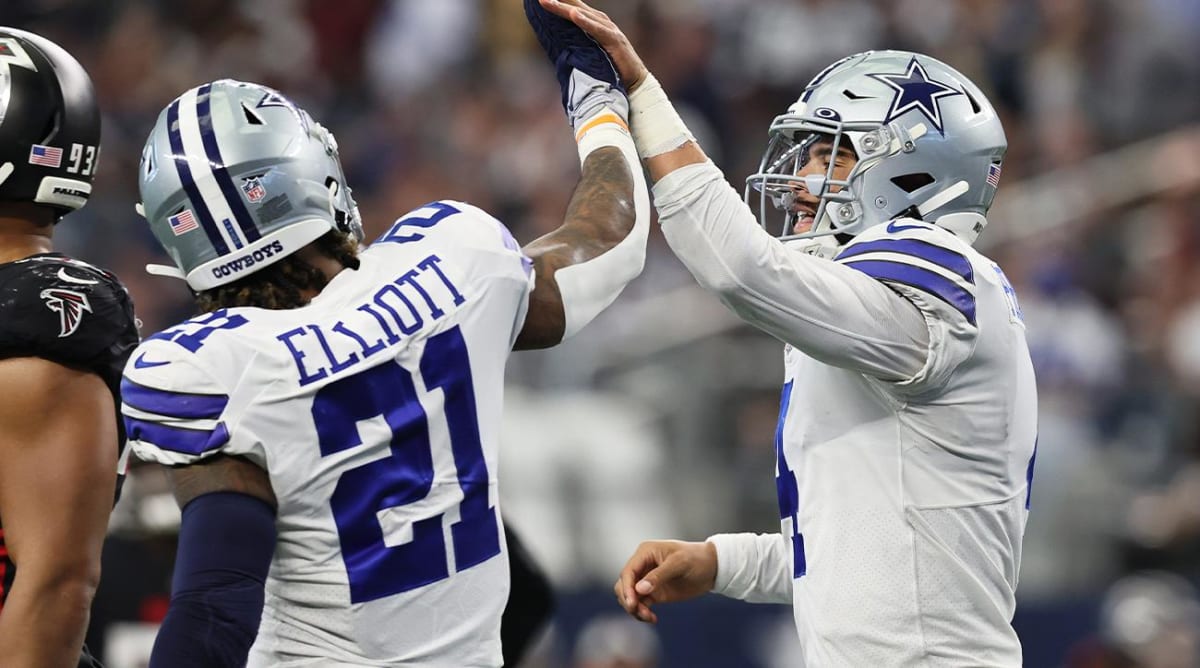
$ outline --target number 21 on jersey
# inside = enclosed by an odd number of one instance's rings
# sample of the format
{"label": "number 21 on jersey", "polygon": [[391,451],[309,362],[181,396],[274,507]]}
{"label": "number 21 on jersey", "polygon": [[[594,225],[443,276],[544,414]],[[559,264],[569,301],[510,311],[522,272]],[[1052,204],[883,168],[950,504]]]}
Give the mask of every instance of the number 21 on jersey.
{"label": "number 21 on jersey", "polygon": [[[342,472],[332,495],[331,504],[348,576],[352,604],[365,602],[404,592],[450,577],[442,512],[410,522],[411,535],[402,543],[389,545],[380,522],[379,512],[417,503],[446,489],[435,489],[433,456],[428,417],[419,400],[413,374],[393,361],[327,384],[318,391],[311,409],[323,458],[362,444],[358,423],[382,416],[391,431],[390,456]],[[427,339],[419,370],[427,389],[442,389],[445,416],[462,499],[458,508],[458,520],[449,525],[456,571],[460,572],[501,553],[496,507],[489,504],[489,477],[480,437],[467,346],[458,326]]]}

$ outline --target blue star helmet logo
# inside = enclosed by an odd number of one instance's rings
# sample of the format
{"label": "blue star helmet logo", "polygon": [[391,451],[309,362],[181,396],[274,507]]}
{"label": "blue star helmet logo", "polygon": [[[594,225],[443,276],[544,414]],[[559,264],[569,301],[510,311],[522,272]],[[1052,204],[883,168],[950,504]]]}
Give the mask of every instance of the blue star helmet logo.
{"label": "blue star helmet logo", "polygon": [[920,111],[940,134],[944,134],[939,100],[964,93],[944,83],[930,79],[924,67],[913,56],[904,74],[870,74],[867,75],[884,83],[896,91],[886,117],[883,122],[885,124],[914,109]]}

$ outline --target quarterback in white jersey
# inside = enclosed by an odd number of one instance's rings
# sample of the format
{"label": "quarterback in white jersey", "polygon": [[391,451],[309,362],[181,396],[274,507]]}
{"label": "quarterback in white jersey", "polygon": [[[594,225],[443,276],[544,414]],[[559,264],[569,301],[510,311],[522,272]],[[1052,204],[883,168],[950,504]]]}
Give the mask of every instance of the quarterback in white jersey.
{"label": "quarterback in white jersey", "polygon": [[[887,51],[856,54],[832,64],[812,81],[789,111],[775,120],[760,172],[750,177],[744,202],[702,153],[657,84],[612,20],[577,0],[542,0],[544,6],[575,22],[605,46],[631,88],[632,127],[640,155],[648,164],[665,237],[698,281],[747,322],[785,343],[784,388],[775,442],[781,534],[719,534],[700,544],[653,540],[638,547],[613,589],[627,611],[646,622],[658,619],[651,606],[713,591],[750,601],[791,602],[807,666],[1021,666],[1021,645],[1011,626],[1036,444],[1036,388],[1017,297],[998,266],[972,248],[994,195],[1007,142],[995,113],[978,87],[944,63],[919,54]],[[779,239],[762,228],[777,215]]]}
{"label": "quarterback in white jersey", "polygon": [[499,221],[462,201],[435,201],[404,216],[360,254],[355,245],[362,232],[331,135],[281,94],[258,85],[226,80],[191,89],[168,106],[151,135],[143,158],[141,188],[146,219],[178,266],[154,269],[186,279],[207,313],[148,338],[134,354],[122,384],[123,410],[135,456],[169,466],[183,515],[170,610],[155,645],[151,666],[501,666],[500,619],[509,590],[509,571],[497,495],[497,450],[505,364],[510,350],[551,346],[592,320],[642,268],[648,225],[649,200],[625,120],[625,97],[618,87],[576,70],[568,110],[580,144],[583,175],[563,227],[522,249]]}

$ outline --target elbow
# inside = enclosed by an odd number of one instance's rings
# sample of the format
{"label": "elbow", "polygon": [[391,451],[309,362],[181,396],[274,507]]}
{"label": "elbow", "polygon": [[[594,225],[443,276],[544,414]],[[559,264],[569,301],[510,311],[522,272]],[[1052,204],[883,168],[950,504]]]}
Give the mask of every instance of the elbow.
{"label": "elbow", "polygon": [[742,286],[735,275],[725,272],[715,274],[696,277],[702,288],[721,297],[730,296],[738,292]]}
{"label": "elbow", "polygon": [[779,276],[781,265],[774,261],[768,249],[756,248],[749,244],[730,243],[706,265],[710,266],[706,273],[707,289],[723,297],[735,297],[750,294],[757,294],[768,288],[770,277]]}
{"label": "elbow", "polygon": [[702,288],[722,298],[735,296],[745,291],[745,285],[739,265],[735,262],[712,263],[702,271],[695,272],[695,277]]}
{"label": "elbow", "polygon": [[626,266],[623,278],[626,285],[641,275],[644,270],[646,261],[646,245],[644,242],[637,245],[635,252]]}
{"label": "elbow", "polygon": [[100,563],[69,563],[56,568],[42,569],[18,569],[13,585],[13,592],[24,590],[31,599],[56,610],[55,616],[68,625],[73,619],[85,623],[100,580]]}
{"label": "elbow", "polygon": [[65,564],[47,577],[42,588],[47,594],[54,596],[65,602],[80,603],[85,607],[89,607],[100,582],[101,568],[98,560],[96,563],[84,562]]}
{"label": "elbow", "polygon": [[67,579],[56,585],[50,595],[55,597],[68,615],[76,616],[84,621],[88,618],[93,600],[99,583],[98,575],[94,578],[89,576]]}
{"label": "elbow", "polygon": [[665,221],[662,228],[665,237],[674,254],[680,259],[702,288],[719,296],[730,295],[744,291],[750,279],[754,277],[757,261],[753,258],[751,249],[736,247],[741,245],[737,240],[724,237],[714,238],[691,220]]}

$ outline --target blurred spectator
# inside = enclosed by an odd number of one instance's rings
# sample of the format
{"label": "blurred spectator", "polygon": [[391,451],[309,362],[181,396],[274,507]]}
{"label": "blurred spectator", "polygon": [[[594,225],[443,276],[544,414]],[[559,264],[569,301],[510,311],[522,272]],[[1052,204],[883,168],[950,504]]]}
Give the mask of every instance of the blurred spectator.
{"label": "blurred spectator", "polygon": [[502,504],[509,521],[520,530],[530,550],[556,585],[576,587],[594,582],[606,582],[615,577],[630,550],[649,537],[671,535],[675,527],[670,518],[666,453],[652,416],[618,397],[591,391],[548,394],[530,393],[511,388],[506,392],[501,451]]}
{"label": "blurred spectator", "polygon": [[590,621],[580,633],[574,649],[574,668],[657,668],[661,648],[652,626],[640,623],[627,616],[614,614],[600,616]]}
{"label": "blurred spectator", "polygon": [[1191,584],[1177,576],[1161,572],[1142,572],[1122,578],[1109,589],[1102,606],[1101,631],[1098,637],[1076,648],[1066,668],[1193,668],[1200,664],[1200,600]]}

